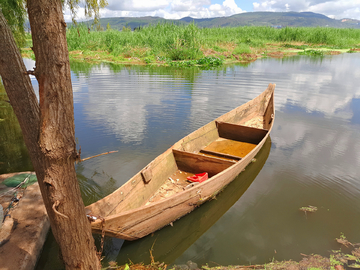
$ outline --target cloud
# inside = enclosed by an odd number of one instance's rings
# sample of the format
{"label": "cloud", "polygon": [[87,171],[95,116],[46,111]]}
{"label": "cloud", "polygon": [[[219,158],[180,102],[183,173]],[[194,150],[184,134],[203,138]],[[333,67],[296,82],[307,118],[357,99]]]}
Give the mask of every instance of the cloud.
{"label": "cloud", "polygon": [[194,0],[174,0],[173,2],[172,0],[171,7],[172,11],[185,11],[201,10],[205,10],[204,5],[210,5],[212,1],[208,0],[198,0],[200,1]]}
{"label": "cloud", "polygon": [[[251,11],[249,7],[244,8],[245,4],[241,1],[237,0],[222,0],[218,1],[210,0],[149,0],[145,1],[141,0],[126,0],[122,1],[108,0],[109,5],[105,8],[101,10],[101,17],[132,17],[155,16],[170,19],[179,19],[189,16],[195,18],[205,18],[229,16],[249,11]],[[347,18],[360,19],[360,0],[252,0],[253,11],[264,11],[285,12],[289,11],[302,12],[311,12],[323,14],[329,17],[337,19]],[[80,6],[77,19],[80,21],[85,19],[84,12],[84,8]],[[71,17],[69,11],[65,10],[64,16],[66,21],[70,21]]]}
{"label": "cloud", "polygon": [[107,9],[111,10],[124,11],[136,11],[147,12],[165,8],[169,5],[170,1],[166,0],[149,0],[145,1],[141,0],[127,0],[121,1],[113,0],[109,0],[108,3]]}
{"label": "cloud", "polygon": [[121,2],[111,0],[106,8],[102,12],[102,17],[129,16],[127,17],[156,16],[168,19],[178,19],[189,16],[195,18],[205,18],[214,17],[229,16],[244,12],[235,2],[234,0],[224,0],[222,4],[211,4],[211,0],[161,0],[144,2],[139,0],[128,0]]}
{"label": "cloud", "polygon": [[253,11],[270,11],[283,12],[287,11],[306,12],[304,11],[319,13],[336,19],[347,18],[354,18],[360,19],[360,0],[314,0],[310,1],[306,0],[261,0],[253,3]]}
{"label": "cloud", "polygon": [[[234,0],[225,0],[221,3],[216,3],[212,4],[213,1],[209,0],[150,0],[146,1],[140,0],[123,0],[125,1],[108,0],[108,6],[100,11],[102,17],[132,17],[155,16],[162,17],[168,19],[178,19],[189,16],[195,18],[205,18],[214,17],[229,16],[240,13],[246,12],[238,6]],[[85,19],[83,7],[80,7],[77,13],[78,14],[77,18],[79,21]],[[71,20],[70,11],[65,10],[64,14],[66,22]]]}

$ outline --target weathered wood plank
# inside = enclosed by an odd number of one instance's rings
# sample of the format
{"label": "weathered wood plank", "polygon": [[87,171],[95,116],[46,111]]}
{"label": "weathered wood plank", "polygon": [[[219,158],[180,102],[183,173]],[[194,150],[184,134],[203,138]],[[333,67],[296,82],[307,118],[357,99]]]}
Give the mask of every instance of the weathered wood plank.
{"label": "weathered wood plank", "polygon": [[171,149],[169,149],[145,167],[151,167],[152,181],[148,182],[149,183],[144,182],[142,174],[138,173],[122,186],[111,194],[93,204],[86,207],[94,215],[105,217],[109,215],[113,215],[119,213],[139,207],[145,204],[148,200],[160,187],[165,181],[177,168],[173,154]]}
{"label": "weathered wood plank", "polygon": [[264,124],[263,122],[264,129],[269,129],[272,125],[272,121],[273,121],[275,116],[274,113],[274,103],[273,101],[274,97],[272,94],[271,96],[264,114]]}
{"label": "weathered wood plank", "polygon": [[211,177],[226,169],[234,164],[235,162],[218,158],[205,156],[200,154],[190,153],[173,149],[173,151],[176,161],[177,165],[180,170],[193,173],[197,173],[208,172],[210,178]]}
{"label": "weathered wood plank", "polygon": [[219,136],[215,122],[213,121],[190,134],[183,139],[182,140],[181,147],[175,147],[175,149],[181,150],[189,152],[198,152],[204,147],[209,144],[213,141],[220,137]]}
{"label": "weathered wood plank", "polygon": [[217,124],[218,130],[220,137],[228,139],[237,141],[250,143],[254,144],[258,144],[266,135],[268,131],[268,130],[261,129],[239,125],[229,123],[221,122],[216,122]]}
{"label": "weathered wood plank", "polygon": [[234,160],[235,162],[241,160],[241,157],[233,155],[221,153],[219,152],[207,150],[204,149],[200,151],[200,153],[209,155],[210,156],[217,157],[229,160]]}

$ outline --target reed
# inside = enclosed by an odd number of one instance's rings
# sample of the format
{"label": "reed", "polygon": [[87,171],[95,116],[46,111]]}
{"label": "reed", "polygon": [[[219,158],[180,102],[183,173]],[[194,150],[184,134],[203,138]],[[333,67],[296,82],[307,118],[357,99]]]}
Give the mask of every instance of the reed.
{"label": "reed", "polygon": [[312,46],[325,46],[333,48],[356,48],[360,47],[360,29],[341,29],[321,27],[315,28],[297,27],[288,27],[281,29],[277,29],[269,27],[257,27],[253,26],[213,28],[200,28],[194,24],[180,25],[165,23],[159,23],[159,24],[147,26],[135,31],[120,31],[109,29],[105,31],[89,31],[85,25],[79,25],[78,28],[69,28],[67,32],[68,46],[70,51],[105,51],[113,56],[125,58],[137,57],[142,59],[146,58],[148,63],[160,57],[173,60],[196,60],[204,57],[204,53],[208,50],[212,50],[221,54],[226,51],[237,54],[250,53],[253,48],[263,48],[269,44],[275,43],[280,44],[296,43],[305,44]]}

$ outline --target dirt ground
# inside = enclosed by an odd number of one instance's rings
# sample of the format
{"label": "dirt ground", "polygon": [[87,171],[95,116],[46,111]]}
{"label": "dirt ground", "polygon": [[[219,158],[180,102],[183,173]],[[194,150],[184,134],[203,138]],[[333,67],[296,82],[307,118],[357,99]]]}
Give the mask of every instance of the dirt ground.
{"label": "dirt ground", "polygon": [[[16,195],[19,200],[18,202],[13,202],[6,218],[0,230],[0,269],[3,270],[33,270],[41,251],[50,226],[47,214],[43,202],[38,184],[36,183],[23,190],[16,190]],[[15,190],[5,187],[1,183],[1,181],[16,174],[8,174],[6,175],[0,175],[0,182],[1,194],[8,190],[7,196],[0,196],[0,202],[4,209],[4,213],[7,213],[7,207],[14,196]]]}

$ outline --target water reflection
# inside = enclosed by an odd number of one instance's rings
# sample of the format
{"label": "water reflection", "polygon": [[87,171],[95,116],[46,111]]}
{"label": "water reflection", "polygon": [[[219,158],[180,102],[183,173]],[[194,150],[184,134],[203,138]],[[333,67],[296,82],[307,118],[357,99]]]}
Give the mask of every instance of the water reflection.
{"label": "water reflection", "polygon": [[[74,88],[76,135],[85,157],[112,150],[120,150],[116,153],[92,159],[77,166],[84,197],[87,203],[107,194],[126,181],[153,159],[182,137],[226,112],[256,96],[265,89],[269,82],[277,83],[275,94],[276,118],[271,135],[272,143],[269,157],[255,180],[237,202],[193,243],[184,251],[180,245],[170,251],[155,248],[156,258],[182,264],[190,260],[200,264],[212,261],[223,265],[234,264],[263,263],[271,259],[301,259],[300,253],[318,253],[327,255],[327,250],[339,248],[334,240],[342,232],[353,242],[360,242],[358,227],[360,223],[360,140],[360,87],[357,79],[360,74],[360,54],[343,54],[318,58],[312,58],[304,56],[285,59],[261,59],[246,66],[233,66],[210,70],[102,65],[73,67],[72,80]],[[134,252],[139,253],[139,259],[148,259],[148,253],[140,250],[146,249],[153,238],[123,244],[112,239],[105,260],[116,259],[124,262]],[[298,209],[309,204],[317,206],[319,210],[313,215],[305,217]],[[158,238],[168,233],[160,231]],[[192,221],[182,226],[189,226],[196,222]]]}
{"label": "water reflection", "polygon": [[[218,221],[221,216],[245,193],[263,167],[269,155],[271,146],[270,136],[256,157],[256,162],[252,163],[213,200],[206,203],[189,214],[174,223],[173,226],[168,226],[144,238],[137,241],[125,241],[120,239],[105,237],[105,241],[103,254],[104,258],[102,263],[105,267],[110,261],[115,261],[120,265],[131,262],[136,263],[151,263],[149,250],[152,249],[152,253],[156,260],[169,264],[173,263],[184,252],[203,234]],[[62,269],[62,264],[58,256],[59,249],[52,235],[50,235],[45,244],[43,253],[38,263],[37,269]],[[79,180],[82,191],[82,195],[88,200],[101,195],[101,188],[89,180],[85,181],[83,175],[81,175],[81,170],[77,170]],[[100,245],[100,235],[94,235],[98,248]]]}
{"label": "water reflection", "polygon": [[[132,163],[138,164],[129,168],[124,164],[119,166],[134,171],[129,177],[144,166],[151,160],[151,155],[155,156],[163,151],[173,142],[207,122],[255,96],[262,91],[269,82],[277,82],[276,95],[276,120],[272,134],[273,146],[269,159],[253,184],[233,207],[213,226],[180,256],[175,261],[178,265],[190,260],[202,264],[211,260],[219,264],[254,263],[263,263],[274,257],[278,259],[300,259],[300,253],[326,253],[327,250],[338,248],[332,240],[342,232],[352,239],[360,240],[356,234],[356,227],[360,221],[353,213],[359,213],[359,142],[359,110],[357,105],[360,91],[356,78],[360,70],[359,62],[353,59],[359,55],[344,55],[325,57],[320,60],[304,57],[278,60],[274,59],[259,60],[246,68],[235,66],[213,71],[202,71],[188,79],[186,74],[171,79],[171,71],[159,71],[160,75],[150,74],[143,76],[149,70],[145,67],[135,68],[131,74],[123,73],[121,79],[126,81],[128,86],[135,84],[150,92],[143,101],[144,136],[141,141],[128,143],[133,145],[126,155],[132,153]],[[319,207],[318,213],[307,220],[298,209],[308,203]],[[132,119],[117,118],[118,125],[123,125]],[[138,76],[137,81],[125,79],[128,76]],[[127,244],[122,247],[125,254],[131,254],[126,251]],[[120,175],[114,172],[114,177],[119,181]],[[352,222],[347,222],[347,216],[353,217]],[[139,249],[136,242],[129,245]],[[162,259],[167,252],[157,255]],[[118,133],[119,138],[127,135]],[[121,149],[128,149],[125,143]],[[143,256],[144,260],[148,254],[144,252]],[[111,254],[117,254],[114,248]],[[92,117],[90,108],[87,112]],[[136,154],[143,155],[140,159]]]}
{"label": "water reflection", "polygon": [[28,152],[22,137],[21,129],[14,112],[8,100],[3,84],[0,79],[0,174],[14,172],[26,171],[33,170],[32,164],[29,158]]}

